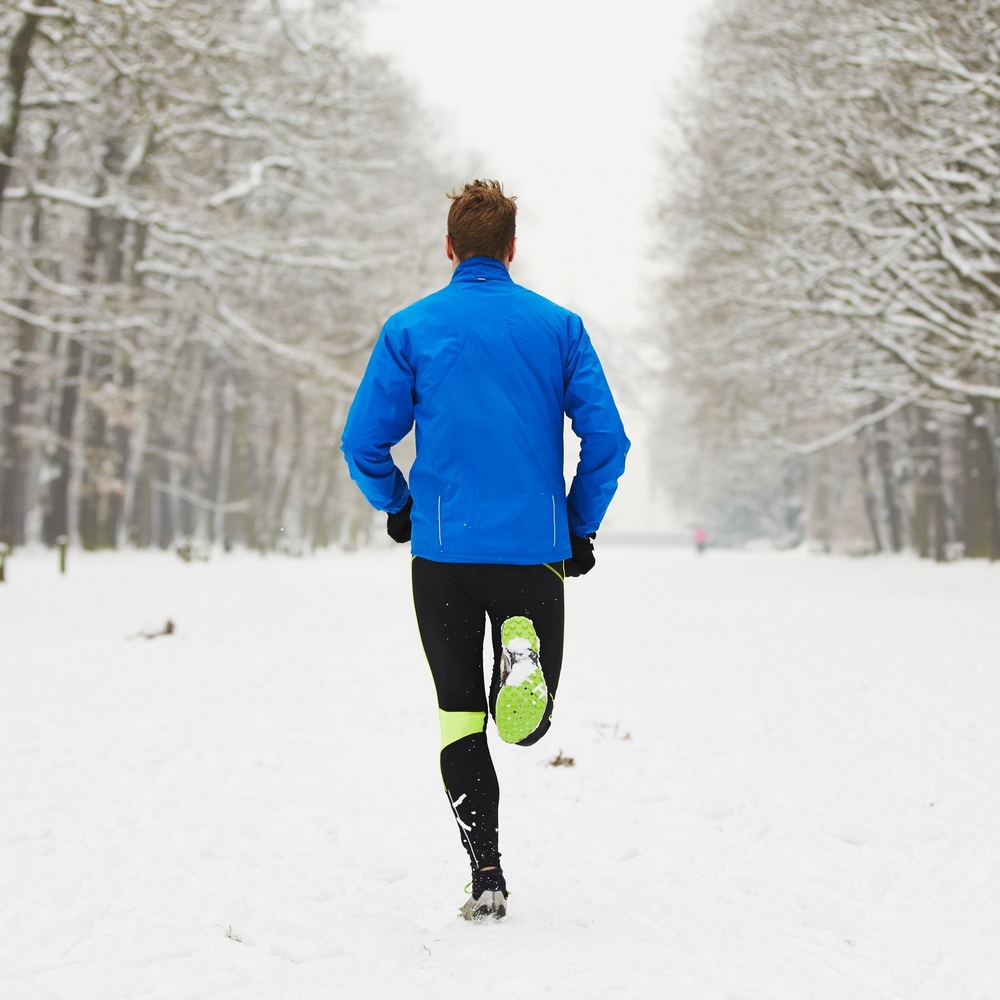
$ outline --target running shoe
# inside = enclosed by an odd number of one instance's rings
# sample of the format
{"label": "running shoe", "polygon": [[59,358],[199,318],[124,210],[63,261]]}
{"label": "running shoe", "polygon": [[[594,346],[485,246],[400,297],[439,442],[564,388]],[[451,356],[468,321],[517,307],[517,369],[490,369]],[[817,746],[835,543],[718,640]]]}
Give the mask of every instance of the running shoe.
{"label": "running shoe", "polygon": [[506,619],[501,628],[501,686],[497,697],[495,715],[497,730],[502,740],[509,743],[517,743],[531,735],[543,720],[548,698],[547,686],[541,670],[539,657],[540,643],[531,620],[521,616]]}
{"label": "running shoe", "polygon": [[485,890],[478,896],[472,895],[461,908],[460,912],[463,918],[468,921],[502,920],[506,915],[507,909],[507,896],[503,891]]}
{"label": "running shoe", "polygon": [[502,869],[497,867],[487,871],[472,871],[471,896],[460,909],[462,917],[467,921],[502,920],[507,914],[507,889]]}

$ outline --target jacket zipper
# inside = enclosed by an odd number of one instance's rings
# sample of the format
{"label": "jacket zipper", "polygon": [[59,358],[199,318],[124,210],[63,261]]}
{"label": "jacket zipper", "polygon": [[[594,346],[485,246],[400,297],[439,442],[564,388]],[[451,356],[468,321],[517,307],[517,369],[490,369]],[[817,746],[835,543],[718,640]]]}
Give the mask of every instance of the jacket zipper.
{"label": "jacket zipper", "polygon": [[551,496],[552,504],[552,512],[553,534],[553,547],[555,547],[557,543],[557,528],[556,505],[556,500],[554,495]]}
{"label": "jacket zipper", "polygon": [[442,497],[440,494],[437,499],[438,536],[439,546],[443,551],[442,523],[441,518],[441,505]]}

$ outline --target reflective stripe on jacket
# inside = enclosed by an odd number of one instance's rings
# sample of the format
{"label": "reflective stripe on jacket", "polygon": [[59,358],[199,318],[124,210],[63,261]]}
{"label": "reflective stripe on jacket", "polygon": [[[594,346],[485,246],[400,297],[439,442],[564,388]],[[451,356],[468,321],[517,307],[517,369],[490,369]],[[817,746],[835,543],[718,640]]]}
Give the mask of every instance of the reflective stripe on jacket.
{"label": "reflective stripe on jacket", "polygon": [[[412,493],[412,553],[427,559],[446,562],[537,564],[570,558],[569,532],[583,537],[598,529],[622,474],[629,443],[600,363],[579,317],[513,282],[503,262],[476,256],[459,264],[448,286],[393,315],[383,327],[350,410],[341,443],[352,476],[370,503],[379,510],[398,511]],[[581,441],[580,459],[568,498],[563,475],[564,413]],[[408,484],[389,453],[416,423],[416,455]]]}

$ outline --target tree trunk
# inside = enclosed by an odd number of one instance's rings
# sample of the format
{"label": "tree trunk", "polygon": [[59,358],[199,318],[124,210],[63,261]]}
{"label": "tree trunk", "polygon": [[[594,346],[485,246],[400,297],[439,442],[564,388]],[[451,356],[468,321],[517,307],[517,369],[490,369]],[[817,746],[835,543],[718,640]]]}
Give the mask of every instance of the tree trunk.
{"label": "tree trunk", "polygon": [[[99,548],[97,533],[97,506],[100,494],[99,478],[104,460],[103,451],[104,423],[103,414],[87,402],[84,392],[84,404],[80,407],[78,394],[76,406],[80,411],[78,418],[79,425],[72,453],[74,463],[70,486],[70,506],[68,510],[68,533],[74,542],[79,541],[85,549]],[[81,270],[81,283],[86,286],[96,284],[98,277],[97,270],[102,248],[103,219],[99,211],[92,209],[88,214],[88,228],[84,246],[84,258]],[[106,354],[102,352],[89,356],[87,371],[80,370],[81,389],[86,385],[88,371],[93,371],[97,380],[101,379],[110,362]],[[95,194],[98,198],[107,191],[103,177],[98,177]]]}
{"label": "tree trunk", "polygon": [[240,512],[227,513],[224,519],[224,537],[237,541],[250,548],[257,547],[256,519],[254,506],[255,480],[257,471],[254,451],[249,434],[249,412],[244,402],[234,405],[232,416],[232,452],[229,481],[229,498],[247,502],[247,508]]}
{"label": "tree trunk", "polygon": [[68,341],[65,365],[61,381],[60,398],[57,422],[57,442],[55,458],[56,475],[50,484],[48,509],[43,531],[45,544],[54,545],[58,537],[70,535],[70,487],[73,465],[73,444],[77,403],[85,348],[79,339],[73,338]]}
{"label": "tree trunk", "polygon": [[201,496],[200,470],[198,460],[197,441],[210,365],[206,350],[200,346],[194,349],[189,372],[186,381],[187,391],[179,401],[177,424],[178,432],[170,435],[171,449],[179,449],[184,457],[185,464],[181,468],[175,458],[170,463],[169,485],[171,491],[167,498],[170,504],[173,539],[194,537],[196,529],[196,520],[200,512],[179,495],[184,491]]}
{"label": "tree trunk", "polygon": [[[18,335],[16,352],[11,367],[9,401],[0,420],[0,539],[6,539],[11,545],[22,545],[25,540],[25,525],[29,487],[33,495],[37,495],[37,483],[28,482],[29,471],[39,463],[32,461],[32,449],[28,447],[24,437],[26,411],[35,401],[37,390],[29,386],[25,377],[33,358],[39,334],[30,323],[18,321]],[[40,202],[34,199],[27,241],[28,250],[34,251],[41,241],[43,232],[43,215]],[[39,177],[46,178],[47,168],[53,157],[56,128],[53,124],[49,130],[44,145]],[[33,310],[35,284],[33,279],[29,279],[26,292],[19,305],[26,313]]]}
{"label": "tree trunk", "polygon": [[[145,452],[150,426],[150,413],[145,401],[140,399],[131,434],[119,427],[119,450],[123,483],[120,514],[116,521],[116,545],[121,547],[130,542],[137,545],[148,544],[148,540],[144,542],[139,542],[140,532],[135,512],[144,501],[140,499],[140,492],[143,488],[142,477],[145,466]],[[133,373],[130,365],[127,372]],[[134,383],[134,374],[131,380]]]}
{"label": "tree trunk", "polygon": [[865,432],[859,458],[859,462],[862,481],[864,488],[864,507],[871,531],[874,548],[877,554],[882,553],[885,549],[879,503],[874,481],[871,456],[872,448],[870,432]]}
{"label": "tree trunk", "polygon": [[[108,419],[104,408],[90,399],[85,406],[83,437],[85,458],[82,471],[82,486],[79,512],[81,544],[87,549],[113,548],[117,540],[117,521],[121,512],[124,470],[128,447],[128,433],[123,425]],[[102,264],[108,286],[121,285],[124,273],[124,243],[128,224],[120,219],[108,219],[92,211],[88,238],[89,276],[93,280]],[[130,387],[134,375],[127,363],[119,379],[113,351],[107,348],[93,354],[91,368],[96,392],[120,393]],[[121,400],[112,400],[120,405],[110,410],[113,415],[121,405]]]}
{"label": "tree trunk", "polygon": [[[123,514],[126,470],[128,463],[130,440],[128,423],[131,412],[129,401],[136,376],[127,356],[114,365],[118,385],[120,416],[105,431],[104,446],[106,450],[109,475],[101,496],[98,531],[102,547],[115,548],[118,542],[119,524]],[[108,281],[119,285],[124,279],[124,243],[128,225],[120,219],[111,226],[112,236],[109,246]]]}
{"label": "tree trunk", "polygon": [[40,18],[39,14],[24,14],[21,24],[14,35],[8,59],[8,63],[0,94],[0,107],[6,112],[0,120],[0,219],[2,219],[3,197],[11,172],[20,118],[21,102],[29,61],[29,53]]}
{"label": "tree trunk", "polygon": [[836,479],[833,473],[831,464],[834,458],[829,451],[824,450],[809,459],[809,488],[810,498],[808,514],[810,539],[821,543],[824,552],[828,553],[832,552],[837,510],[840,498]]}
{"label": "tree trunk", "polygon": [[[904,520],[893,463],[892,437],[887,421],[880,421],[875,426],[875,455],[881,479],[889,532],[889,544],[893,552],[901,552],[905,544]],[[884,400],[876,403],[877,408],[883,406]]]}
{"label": "tree trunk", "polygon": [[291,396],[292,427],[288,461],[275,493],[269,516],[269,526],[272,549],[276,544],[282,527],[282,523],[293,479],[298,469],[303,443],[303,418],[301,398],[299,392],[293,388]]}
{"label": "tree trunk", "polygon": [[[0,540],[14,546],[24,543],[27,456],[22,434],[22,420],[27,391],[24,376],[28,361],[34,349],[35,330],[28,324],[19,321],[16,353],[12,360],[7,403],[0,414]],[[31,302],[23,301],[20,308],[28,308]]]}
{"label": "tree trunk", "polygon": [[217,412],[216,440],[217,444],[213,464],[214,489],[211,494],[216,504],[211,521],[210,540],[214,542],[222,542],[227,549],[230,542],[225,533],[225,518],[224,505],[228,502],[230,495],[230,478],[233,444],[233,416],[235,393],[232,376],[228,375],[224,384]]}
{"label": "tree trunk", "polygon": [[[135,413],[131,433],[120,427],[118,443],[123,483],[120,515],[117,522],[117,545],[121,547],[128,542],[138,545],[149,545],[149,517],[150,467],[144,458],[150,429],[150,414],[149,403],[142,392],[134,394]],[[147,232],[146,224],[135,223],[134,234],[128,279],[132,289],[142,288],[142,276],[137,267],[144,255]],[[123,381],[127,388],[135,388],[135,372],[130,362],[126,362],[126,373]],[[135,513],[142,508],[145,520],[141,527]]]}
{"label": "tree trunk", "polygon": [[996,559],[1000,558],[1000,519],[997,508],[997,483],[995,454],[985,402],[978,400],[972,400],[972,412],[965,420],[964,433],[961,440],[963,479],[963,502],[962,507],[963,539],[966,557]]}
{"label": "tree trunk", "polygon": [[913,537],[914,546],[921,558],[930,558],[934,549],[932,534],[933,478],[937,463],[937,456],[931,444],[932,434],[928,429],[929,421],[924,420],[916,410],[916,441],[911,450],[915,465]]}

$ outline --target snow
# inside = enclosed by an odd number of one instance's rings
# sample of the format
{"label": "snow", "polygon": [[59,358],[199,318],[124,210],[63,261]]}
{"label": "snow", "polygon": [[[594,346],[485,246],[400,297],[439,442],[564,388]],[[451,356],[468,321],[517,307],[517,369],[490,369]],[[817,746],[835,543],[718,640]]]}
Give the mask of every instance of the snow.
{"label": "snow", "polygon": [[[506,647],[509,651],[511,663],[509,671],[504,681],[505,686],[517,688],[530,679],[537,670],[537,661],[530,656],[532,649],[531,643],[525,638],[515,637],[508,642]],[[484,659],[488,660],[490,655],[484,652]],[[537,686],[533,693],[537,693]],[[544,689],[544,684],[540,682]]]}
{"label": "snow", "polygon": [[[501,846],[512,896],[510,916],[502,925],[468,925],[457,916],[468,866],[437,770],[437,711],[412,618],[406,552],[399,549],[298,559],[234,554],[191,565],[161,553],[70,554],[69,574],[59,578],[54,553],[15,553],[0,591],[0,992],[2,998],[434,998],[472,995],[571,998],[991,998],[1000,995],[1000,837],[997,618],[1000,566],[877,559],[600,547],[596,570],[569,582],[566,660],[552,732],[535,748],[506,747],[491,737],[503,789]],[[170,619],[175,634],[145,638]],[[558,753],[574,766],[549,766]]]}

